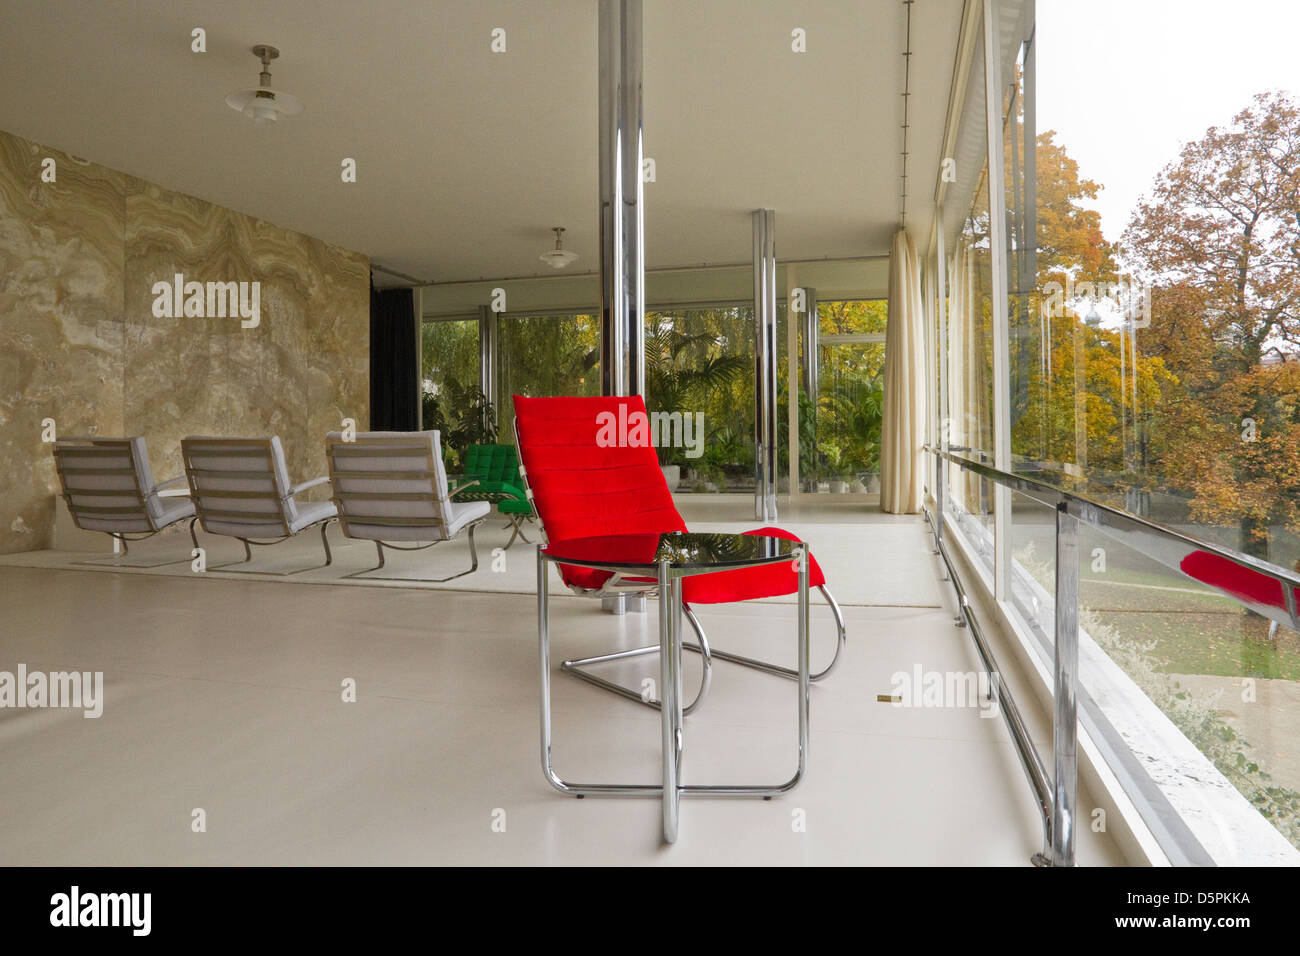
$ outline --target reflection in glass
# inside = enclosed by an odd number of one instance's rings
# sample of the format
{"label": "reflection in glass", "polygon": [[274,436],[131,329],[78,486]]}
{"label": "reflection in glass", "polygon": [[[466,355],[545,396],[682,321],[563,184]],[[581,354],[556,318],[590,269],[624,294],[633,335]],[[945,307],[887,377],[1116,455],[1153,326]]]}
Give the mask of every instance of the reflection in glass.
{"label": "reflection in glass", "polygon": [[780,538],[747,534],[670,532],[658,535],[649,534],[612,535],[553,542],[546,547],[546,554],[556,561],[583,561],[627,568],[651,569],[661,561],[668,560],[677,568],[698,568],[759,563],[781,559],[793,559],[800,542]]}

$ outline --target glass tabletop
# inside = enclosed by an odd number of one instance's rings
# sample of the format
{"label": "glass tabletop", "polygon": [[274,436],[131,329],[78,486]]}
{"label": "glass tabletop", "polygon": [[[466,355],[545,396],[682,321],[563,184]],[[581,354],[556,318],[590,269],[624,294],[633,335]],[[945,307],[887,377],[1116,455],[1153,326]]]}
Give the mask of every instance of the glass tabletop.
{"label": "glass tabletop", "polygon": [[576,562],[623,570],[639,570],[653,576],[660,561],[668,560],[674,568],[683,570],[722,569],[730,567],[745,567],[793,559],[802,542],[782,538],[751,534],[669,532],[600,536],[550,542],[544,549],[546,558],[561,563]]}

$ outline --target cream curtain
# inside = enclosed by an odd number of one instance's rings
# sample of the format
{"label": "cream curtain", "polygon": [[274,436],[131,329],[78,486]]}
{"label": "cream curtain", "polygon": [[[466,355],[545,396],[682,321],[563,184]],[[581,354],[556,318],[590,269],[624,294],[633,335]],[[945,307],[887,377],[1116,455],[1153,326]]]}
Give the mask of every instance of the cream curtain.
{"label": "cream curtain", "polygon": [[921,447],[924,435],[925,371],[923,317],[919,263],[914,244],[905,231],[900,230],[894,237],[890,260],[883,413],[880,462],[881,508],[889,513],[915,513],[920,510],[922,494]]}
{"label": "cream curtain", "polygon": [[[975,254],[964,237],[959,239],[951,263],[948,285],[948,329],[951,344],[948,383],[950,398],[950,413],[949,443],[967,454],[976,454],[986,447],[988,384],[985,372],[985,323],[976,315],[982,301],[977,294]],[[953,476],[950,490],[956,500],[973,513],[980,512],[979,477],[965,472],[963,477]]]}

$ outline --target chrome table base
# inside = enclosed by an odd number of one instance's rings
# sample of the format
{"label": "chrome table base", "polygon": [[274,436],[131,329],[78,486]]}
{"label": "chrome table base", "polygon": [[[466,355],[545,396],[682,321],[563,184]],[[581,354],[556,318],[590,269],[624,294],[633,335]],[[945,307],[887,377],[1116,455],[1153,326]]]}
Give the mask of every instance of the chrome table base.
{"label": "chrome table base", "polygon": [[[752,797],[768,798],[790,792],[800,783],[806,770],[809,741],[810,656],[809,651],[809,561],[798,560],[798,667],[793,673],[798,682],[798,756],[795,774],[784,782],[768,784],[686,784],[682,782],[682,756],[684,749],[681,665],[683,645],[681,630],[683,577],[694,572],[679,570],[668,559],[658,563],[659,617],[660,643],[657,648],[641,648],[606,656],[606,660],[660,650],[660,700],[657,705],[661,715],[662,778],[659,784],[578,783],[562,779],[553,767],[551,753],[551,711],[548,558],[540,544],[537,548],[539,667],[541,686],[540,717],[540,742],[542,767],[545,778],[559,792],[577,797],[594,796],[661,797],[663,838],[666,843],[676,842],[679,833],[680,801],[683,796]],[[609,689],[641,700],[628,689],[613,684]],[[700,629],[701,651],[707,654],[707,643]],[[582,674],[583,678],[604,686],[609,683]],[[703,685],[691,707],[697,704],[708,684]]]}
{"label": "chrome table base", "polygon": [[[701,624],[690,605],[683,604],[683,610],[699,639],[699,643],[682,642],[683,649],[702,654],[702,673],[700,687],[691,703],[683,707],[684,716],[693,713],[706,697],[711,683],[712,661],[717,658],[788,679],[799,680],[798,670],[724,651],[711,648]],[[628,687],[593,674],[584,669],[591,666],[660,652],[660,644],[655,644],[586,658],[565,660],[561,664],[562,671],[606,690],[656,709],[660,707],[660,701]],[[837,643],[832,659],[823,670],[810,674],[810,681],[817,682],[831,673],[837,666],[846,643],[846,628],[840,607],[824,585],[817,588],[832,611],[837,626]]]}

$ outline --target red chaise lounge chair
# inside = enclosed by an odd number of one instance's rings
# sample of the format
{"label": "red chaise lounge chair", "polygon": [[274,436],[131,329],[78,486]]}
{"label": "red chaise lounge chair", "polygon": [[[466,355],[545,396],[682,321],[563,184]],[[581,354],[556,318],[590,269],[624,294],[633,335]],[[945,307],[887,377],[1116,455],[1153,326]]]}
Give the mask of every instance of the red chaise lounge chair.
{"label": "red chaise lounge chair", "polygon": [[[544,542],[600,536],[687,531],[662,474],[654,448],[647,444],[604,447],[597,441],[601,413],[628,417],[647,414],[642,397],[515,397],[515,427],[522,476],[541,525]],[[705,697],[711,680],[711,658],[716,657],[797,681],[797,670],[711,648],[691,605],[734,602],[797,593],[799,578],[789,562],[685,578],[683,586],[683,611],[699,638],[699,644],[683,643],[685,647],[701,654],[703,666],[700,689],[682,713],[691,714]],[[578,595],[597,597],[620,595],[646,596],[657,591],[657,581],[560,564],[563,582]],[[563,670],[596,685],[657,709],[659,700],[645,700],[641,693],[584,671],[590,665],[658,652],[659,644],[562,663]],[[829,664],[809,677],[815,682],[835,668],[847,638],[841,609],[827,588],[824,576],[814,557],[809,565],[809,586],[818,589],[832,610],[838,630],[835,652]],[[745,533],[799,540],[784,530],[768,527]]]}

